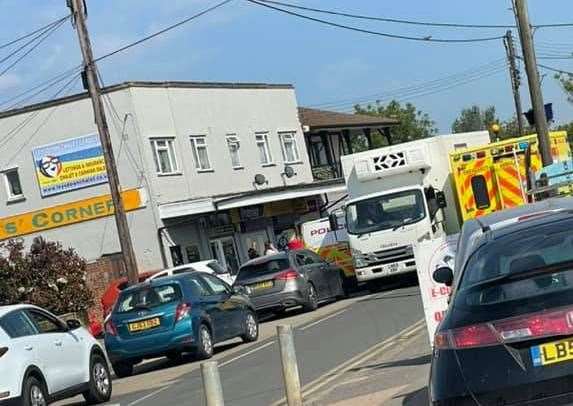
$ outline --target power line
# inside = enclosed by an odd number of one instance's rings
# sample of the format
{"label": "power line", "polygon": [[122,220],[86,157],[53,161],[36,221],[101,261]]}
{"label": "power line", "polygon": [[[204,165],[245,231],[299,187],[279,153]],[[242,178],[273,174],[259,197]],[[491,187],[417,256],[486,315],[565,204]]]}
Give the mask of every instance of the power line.
{"label": "power line", "polygon": [[307,7],[278,1],[268,0],[259,0],[260,2],[278,5],[295,9],[340,16],[359,19],[392,23],[404,24],[422,26],[440,27],[459,28],[467,28],[502,29],[515,28],[515,25],[503,25],[471,24],[449,23],[427,22],[393,18],[377,17],[329,10]]}
{"label": "power line", "polygon": [[379,98],[385,98],[388,96],[394,96],[413,93],[430,89],[438,88],[452,83],[474,78],[487,73],[493,70],[505,69],[506,65],[505,58],[499,58],[481,66],[469,69],[428,81],[384,92],[367,95],[359,98],[350,98],[318,104],[310,105],[310,107],[330,108],[336,108],[337,106],[352,105],[364,101],[370,101]]}
{"label": "power line", "polygon": [[[59,28],[64,24],[65,20],[62,20],[57,24],[53,26],[49,29],[40,34],[37,38],[40,37],[38,41],[23,54],[20,56],[12,63],[7,67],[4,70],[0,71],[0,77],[4,75],[32,52],[38,47],[52,34]],[[1,63],[5,61],[16,53],[12,53],[12,54],[5,58],[0,62]],[[21,47],[17,52],[22,50],[25,48]],[[29,41],[26,45],[30,44]]]}
{"label": "power line", "polygon": [[424,42],[447,43],[472,43],[493,41],[503,39],[504,36],[485,37],[479,38],[457,39],[449,39],[433,38],[432,36],[418,37],[379,32],[336,23],[287,10],[256,0],[245,0],[251,3],[271,9],[293,16],[331,26],[357,32],[385,37],[389,38]]}
{"label": "power line", "polygon": [[234,0],[225,0],[196,14],[182,20],[163,29],[124,46],[107,54],[106,54],[95,59],[94,62],[97,62],[107,58],[152,39],[187,23],[191,21],[215,10],[229,3]]}
{"label": "power line", "polygon": [[7,43],[3,44],[0,45],[0,49],[2,49],[8,47],[24,40],[40,32],[42,32],[61,22],[66,21],[69,17],[70,19],[70,15],[68,15],[52,22],[33,31],[29,33],[15,39]]}

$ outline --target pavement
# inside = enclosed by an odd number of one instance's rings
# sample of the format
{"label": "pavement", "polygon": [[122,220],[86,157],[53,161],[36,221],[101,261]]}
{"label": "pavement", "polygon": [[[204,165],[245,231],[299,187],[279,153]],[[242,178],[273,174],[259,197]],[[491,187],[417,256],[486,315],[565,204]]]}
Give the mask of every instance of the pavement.
{"label": "pavement", "polygon": [[[322,306],[313,313],[289,312],[286,316],[269,318],[261,324],[259,341],[246,345],[236,340],[217,346],[214,360],[218,361],[225,400],[225,404],[235,406],[284,405],[284,393],[279,349],[276,339],[276,325],[289,323],[293,328],[305,405],[379,405],[428,405],[425,395],[428,373],[429,349],[419,290],[410,280],[401,280],[383,292],[371,294],[366,292],[345,300]],[[165,404],[174,405],[205,405],[200,372],[200,363],[186,357],[182,363],[174,364],[164,359],[153,360],[136,367],[135,376],[114,381],[113,397],[109,404],[128,406]],[[73,398],[58,405],[83,405],[81,398]]]}

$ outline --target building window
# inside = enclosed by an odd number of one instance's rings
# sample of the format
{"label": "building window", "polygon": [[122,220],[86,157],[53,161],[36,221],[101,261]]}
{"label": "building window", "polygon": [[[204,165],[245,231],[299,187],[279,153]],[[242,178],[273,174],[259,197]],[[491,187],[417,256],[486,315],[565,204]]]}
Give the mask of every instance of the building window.
{"label": "building window", "polygon": [[151,142],[154,154],[154,159],[156,167],[156,171],[158,174],[165,175],[178,173],[178,166],[175,154],[174,139],[172,138],[163,138],[159,139],[152,139]]}
{"label": "building window", "polygon": [[295,133],[293,132],[286,133],[280,133],[281,142],[282,146],[283,156],[285,163],[295,163],[300,161],[300,157],[298,147],[296,142]]}
{"label": "building window", "polygon": [[206,142],[206,137],[202,136],[191,136],[191,142],[193,149],[193,155],[195,163],[196,169],[200,171],[207,171],[212,169],[211,166],[208,155],[207,143]]}
{"label": "building window", "polygon": [[23,191],[21,185],[19,174],[17,167],[12,169],[6,170],[3,173],[7,195],[9,200],[18,200],[24,198]]}
{"label": "building window", "polygon": [[240,160],[240,155],[239,151],[240,147],[240,141],[236,135],[228,135],[226,139],[231,159],[231,162],[234,169],[238,169],[242,168]]}
{"label": "building window", "polygon": [[259,152],[260,161],[262,165],[272,165],[272,156],[270,150],[268,138],[268,133],[261,133],[256,135],[256,142]]}

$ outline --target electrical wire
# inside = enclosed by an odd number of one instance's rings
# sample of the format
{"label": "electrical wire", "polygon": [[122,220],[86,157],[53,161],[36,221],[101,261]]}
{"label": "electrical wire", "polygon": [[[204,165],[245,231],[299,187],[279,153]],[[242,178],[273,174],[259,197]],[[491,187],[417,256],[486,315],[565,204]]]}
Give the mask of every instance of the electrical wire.
{"label": "electrical wire", "polygon": [[189,22],[213,11],[229,3],[234,0],[225,0],[200,12],[182,20],[163,29],[122,47],[109,53],[99,57],[94,60],[94,63],[110,57],[154,38],[165,33],[183,25]]}
{"label": "electrical wire", "polygon": [[352,106],[358,103],[388,98],[412,95],[429,90],[435,90],[453,83],[458,83],[478,78],[493,71],[496,71],[507,68],[507,63],[504,58],[499,58],[481,66],[463,71],[455,74],[451,74],[446,76],[417,84],[384,92],[377,93],[364,96],[344,99],[335,101],[310,105],[309,107],[313,107],[327,109],[339,108],[342,106]]}
{"label": "electrical wire", "polygon": [[330,10],[307,7],[278,1],[268,0],[257,0],[263,3],[267,3],[290,8],[326,14],[366,20],[412,25],[436,27],[459,28],[470,28],[474,29],[478,28],[489,29],[509,29],[516,28],[515,25],[470,24],[427,22],[393,18],[377,17]]}
{"label": "electrical wire", "polygon": [[[64,24],[65,20],[62,20],[57,24],[49,29],[40,34],[39,36],[33,39],[39,38],[37,42],[27,50],[13,62],[0,72],[0,77],[7,73],[9,71],[25,58],[32,52],[37,48],[48,38]],[[0,63],[4,62],[16,54],[14,52],[7,57],[0,61]],[[17,52],[18,52],[24,49],[22,46]],[[29,41],[26,45],[30,45]]]}
{"label": "electrical wire", "polygon": [[493,41],[503,39],[505,35],[478,38],[456,39],[433,38],[432,36],[418,37],[386,33],[365,29],[337,23],[317,18],[287,10],[256,0],[245,0],[251,3],[293,16],[330,26],[367,34],[389,38],[423,42],[446,43],[473,43]]}
{"label": "electrical wire", "polygon": [[61,22],[63,22],[70,18],[70,15],[68,15],[52,22],[29,33],[15,39],[7,43],[2,44],[0,45],[0,49],[3,49],[10,46],[20,42],[40,32],[42,32]]}

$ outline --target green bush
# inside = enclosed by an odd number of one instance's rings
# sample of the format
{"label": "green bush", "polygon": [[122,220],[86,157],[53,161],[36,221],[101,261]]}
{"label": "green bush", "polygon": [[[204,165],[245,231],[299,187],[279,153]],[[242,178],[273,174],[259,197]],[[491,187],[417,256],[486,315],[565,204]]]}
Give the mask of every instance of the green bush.
{"label": "green bush", "polygon": [[5,243],[0,244],[0,305],[23,303],[33,304],[47,309],[56,314],[62,314],[76,312],[84,314],[93,302],[92,295],[86,284],[86,262],[72,249],[64,249],[59,242],[50,242],[40,237],[36,237],[27,252],[22,241],[11,240]]}

